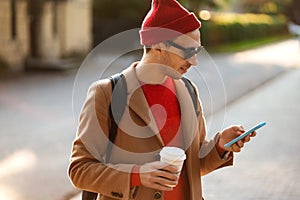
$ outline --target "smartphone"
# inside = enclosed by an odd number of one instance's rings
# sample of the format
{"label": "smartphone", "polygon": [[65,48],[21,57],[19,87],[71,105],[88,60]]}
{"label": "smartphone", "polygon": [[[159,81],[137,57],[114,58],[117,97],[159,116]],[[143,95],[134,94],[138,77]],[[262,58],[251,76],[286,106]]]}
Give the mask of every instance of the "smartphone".
{"label": "smartphone", "polygon": [[258,124],[252,128],[242,134],[229,142],[224,145],[224,148],[226,148],[232,145],[240,140],[244,138],[248,135],[255,131],[256,130],[264,126],[265,124],[266,126],[266,122],[262,122]]}

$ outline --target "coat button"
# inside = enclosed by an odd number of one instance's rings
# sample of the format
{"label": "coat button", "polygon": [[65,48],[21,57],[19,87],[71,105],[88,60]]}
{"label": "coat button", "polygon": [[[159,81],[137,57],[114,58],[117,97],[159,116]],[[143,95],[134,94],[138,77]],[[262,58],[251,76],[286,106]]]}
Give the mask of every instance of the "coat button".
{"label": "coat button", "polygon": [[156,199],[160,199],[162,195],[161,192],[157,191],[156,193],[155,191],[154,198]]}

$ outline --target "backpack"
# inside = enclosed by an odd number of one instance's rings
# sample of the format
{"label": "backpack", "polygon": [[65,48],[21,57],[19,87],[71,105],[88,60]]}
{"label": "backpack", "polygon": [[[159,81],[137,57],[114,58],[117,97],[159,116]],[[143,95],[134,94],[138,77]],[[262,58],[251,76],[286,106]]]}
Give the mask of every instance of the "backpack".
{"label": "backpack", "polygon": [[[115,140],[118,127],[118,123],[120,120],[124,112],[126,106],[127,100],[127,87],[126,80],[123,74],[119,73],[113,75],[109,78],[112,86],[112,91],[114,91],[112,94],[112,101],[117,99],[117,103],[112,108],[111,103],[109,107],[109,112],[111,120],[109,135],[109,139],[110,141],[107,146],[106,155],[106,162],[108,161],[111,155],[111,151]],[[193,104],[196,115],[198,117],[200,113],[200,109],[198,105],[198,101],[195,87],[192,84],[190,80],[184,77],[180,78],[184,83],[192,99]],[[97,198],[97,193],[92,192],[83,190],[82,193],[82,200],[96,200]]]}

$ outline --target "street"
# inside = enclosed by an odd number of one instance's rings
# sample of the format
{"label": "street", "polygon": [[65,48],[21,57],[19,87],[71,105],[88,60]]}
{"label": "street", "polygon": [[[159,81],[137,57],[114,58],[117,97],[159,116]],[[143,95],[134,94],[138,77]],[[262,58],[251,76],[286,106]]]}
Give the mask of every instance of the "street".
{"label": "street", "polygon": [[[300,55],[299,42],[296,38],[256,49],[232,54],[212,55],[212,59],[207,55],[200,56],[199,61],[200,65],[186,74],[197,85],[207,121],[208,138],[212,137],[217,131],[231,124],[243,124],[246,129],[262,121],[267,121],[267,126],[261,129],[256,137],[245,148],[241,153],[236,155],[235,166],[226,169],[222,169],[204,177],[203,189],[205,198],[210,200],[225,199],[299,199],[300,193],[298,189],[300,177],[298,171],[300,164],[297,154],[300,149],[298,120],[300,115],[300,70]],[[94,78],[85,80],[77,74],[77,70],[55,71],[30,71],[21,76],[0,81],[0,199],[17,200],[65,200],[77,194],[70,182],[67,175],[67,170],[72,142],[74,138],[80,107],[85,97],[87,88]],[[126,57],[115,63],[123,68],[136,59],[132,57]],[[112,67],[110,74],[120,69]]]}

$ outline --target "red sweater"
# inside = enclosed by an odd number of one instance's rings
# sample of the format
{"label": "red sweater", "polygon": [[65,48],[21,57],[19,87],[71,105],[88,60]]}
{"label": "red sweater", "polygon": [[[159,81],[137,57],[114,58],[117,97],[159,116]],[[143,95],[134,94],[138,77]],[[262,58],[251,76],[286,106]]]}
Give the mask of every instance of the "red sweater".
{"label": "red sweater", "polygon": [[[180,121],[181,117],[179,104],[176,96],[176,92],[173,80],[168,77],[165,82],[161,85],[154,85],[146,84],[142,85],[142,88],[150,108],[154,117],[161,136],[165,146],[176,146],[180,147],[182,140],[179,136],[181,134],[177,134],[181,131],[180,125]],[[189,191],[189,186],[186,168],[185,163],[181,172],[179,181],[177,186],[173,190],[169,192],[165,192],[165,200],[180,200],[189,199],[189,193],[186,191]],[[141,185],[138,173],[132,173],[131,185],[136,186]],[[138,172],[138,167],[135,167],[133,172]]]}

